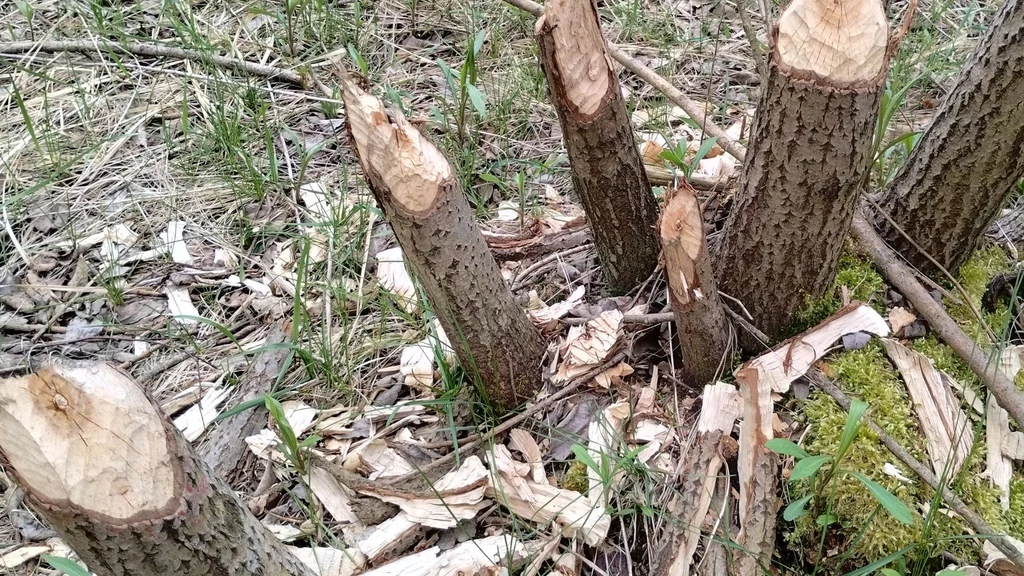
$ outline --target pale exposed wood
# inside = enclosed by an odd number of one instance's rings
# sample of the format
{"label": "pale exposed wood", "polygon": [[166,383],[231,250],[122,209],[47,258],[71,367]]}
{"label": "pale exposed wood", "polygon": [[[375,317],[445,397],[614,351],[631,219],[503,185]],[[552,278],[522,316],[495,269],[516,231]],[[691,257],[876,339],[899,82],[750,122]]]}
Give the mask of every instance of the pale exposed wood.
{"label": "pale exposed wood", "polygon": [[852,302],[816,326],[797,336],[789,339],[741,367],[757,369],[761,375],[759,379],[767,381],[770,385],[770,390],[779,393],[788,392],[791,383],[805,373],[838,340],[844,335],[856,332],[866,332],[880,336],[889,335],[889,328],[884,319],[870,306],[857,302]]}
{"label": "pale exposed wood", "polygon": [[512,535],[497,535],[468,541],[460,544],[450,550],[443,552],[436,546],[415,554],[407,556],[379,568],[362,573],[362,576],[464,576],[480,574],[500,574],[497,567],[508,567],[509,560],[514,564],[526,559],[528,552],[527,547]]}
{"label": "pale exposed wood", "polygon": [[888,22],[881,2],[873,1],[793,0],[778,18],[776,45],[780,63],[797,72],[809,73],[833,83],[854,83],[876,79],[887,62]]}
{"label": "pale exposed wood", "polygon": [[400,512],[396,516],[376,526],[370,528],[356,539],[355,545],[366,558],[369,563],[374,564],[384,556],[394,556],[400,554],[410,547],[417,538],[421,536],[423,530],[421,525],[413,520],[404,512]]}
{"label": "pale exposed wood", "polygon": [[702,536],[702,529],[723,461],[721,446],[722,439],[729,436],[741,411],[740,397],[735,387],[729,384],[720,383],[704,387],[702,410],[696,428],[696,436],[679,467],[678,473],[682,476],[677,495],[670,502],[669,510],[673,516],[667,523],[665,533],[660,541],[664,543],[655,555],[656,563],[653,574],[661,576],[689,576],[693,565],[693,557]]}
{"label": "pale exposed wood", "polygon": [[475,215],[450,165],[441,152],[398,112],[389,115],[381,100],[360,89],[341,71],[347,123],[364,176],[404,252],[405,263],[415,275],[463,366],[487,401],[500,409],[509,409],[533,397],[540,385],[540,364],[544,349],[540,334],[517,305],[477,226]]}
{"label": "pale exposed wood", "polygon": [[318,466],[313,466],[310,470],[308,481],[310,489],[337,522],[358,524],[359,520],[351,507],[352,499],[346,488],[341,485],[330,471]]}
{"label": "pale exposed wood", "polygon": [[[1010,486],[1013,474],[1012,456],[1003,452],[1004,445],[1010,440],[1011,433],[1008,412],[1001,407],[994,394],[989,392],[986,409],[986,469],[984,473],[1000,493],[1000,502],[1003,509],[1008,511],[1010,504]],[[1001,372],[1011,379],[1015,378],[1022,368],[1022,354],[1024,346],[1008,346],[1000,352],[997,363]]]}
{"label": "pale exposed wood", "polygon": [[305,564],[309,569],[320,576],[351,576],[360,571],[367,561],[358,550],[349,549],[343,550],[330,547],[295,547],[289,546],[289,551]]}
{"label": "pale exposed wood", "polygon": [[535,439],[527,432],[519,427],[510,431],[509,436],[509,448],[517,451],[521,453],[526,461],[531,467],[532,480],[537,483],[542,483],[547,481],[543,463],[541,450]]}
{"label": "pale exposed wood", "polygon": [[771,394],[787,392],[793,380],[803,375],[825,354],[832,344],[846,334],[857,332],[868,332],[881,336],[888,335],[888,326],[882,317],[867,305],[853,301],[814,328],[784,342],[770,351],[741,365],[735,373],[743,405],[737,470],[740,484],[740,530],[738,541],[747,550],[736,558],[739,574],[752,574],[769,565],[774,546],[777,503],[775,484],[778,474],[778,462],[774,454],[765,447],[765,443],[774,437],[773,421],[774,405]]}
{"label": "pale exposed wood", "polygon": [[612,84],[610,75],[611,65],[605,52],[605,42],[598,22],[593,13],[577,0],[551,0],[545,4],[546,13],[538,18],[535,26],[538,31],[544,28],[547,17],[558,19],[551,29],[555,58],[562,73],[568,99],[580,114],[591,115],[601,107]]}
{"label": "pale exposed wood", "polygon": [[914,404],[933,469],[937,475],[955,478],[970,452],[974,437],[970,422],[950,388],[928,358],[891,339],[882,339],[883,347],[903,378]]}
{"label": "pale exposed wood", "polygon": [[364,485],[358,489],[359,493],[375,497],[398,506],[408,517],[411,521],[433,528],[454,528],[458,521],[472,519],[486,504],[484,500],[485,490],[488,484],[488,474],[478,456],[471,456],[465,460],[459,468],[450,472],[433,484],[430,494],[411,494],[370,484]]}
{"label": "pale exposed wood", "polygon": [[692,188],[682,182],[663,210],[660,225],[665,271],[669,287],[669,299],[675,315],[677,333],[683,360],[683,378],[693,385],[702,385],[713,381],[729,363],[731,332],[717,288],[704,230],[704,225],[699,202]]}
{"label": "pale exposed wood", "polygon": [[591,547],[600,544],[607,537],[611,519],[606,512],[580,493],[533,481],[527,477],[530,473],[530,467],[516,462],[503,445],[497,445],[488,458],[492,471],[486,495],[507,508],[522,519],[544,526],[556,523],[563,534],[570,537],[578,537]]}
{"label": "pale exposed wood", "polygon": [[1014,460],[1024,460],[1024,432],[1014,431],[1003,437],[1001,444],[1001,451],[1003,455]]}
{"label": "pale exposed wood", "polygon": [[29,376],[0,381],[0,463],[25,492],[27,501],[53,527],[95,574],[102,576],[231,575],[305,576],[311,573],[242,506],[228,486],[211,474],[190,446],[141,387],[126,374],[107,364],[54,365]]}

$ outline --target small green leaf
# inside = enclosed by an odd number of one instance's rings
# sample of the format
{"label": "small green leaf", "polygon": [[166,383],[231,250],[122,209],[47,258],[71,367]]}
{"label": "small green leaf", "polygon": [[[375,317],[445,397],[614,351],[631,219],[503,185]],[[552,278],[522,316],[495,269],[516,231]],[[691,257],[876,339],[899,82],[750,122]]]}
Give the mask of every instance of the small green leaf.
{"label": "small green leaf", "polygon": [[91,576],[89,571],[79,564],[68,559],[49,555],[45,555],[41,557],[53,567],[61,571],[68,576]]}
{"label": "small green leaf", "polygon": [[882,486],[858,472],[851,471],[848,473],[864,484],[876,499],[895,519],[904,524],[911,525],[914,523],[913,514],[908,506]]}
{"label": "small green leaf", "polygon": [[472,83],[466,85],[467,93],[472,104],[478,115],[482,118],[486,116],[486,100],[485,95]]}
{"label": "small green leaf", "polygon": [[823,514],[818,516],[815,520],[816,525],[819,527],[826,527],[836,523],[838,519],[835,515],[831,514]]}
{"label": "small green leaf", "polygon": [[472,49],[473,56],[478,55],[483,44],[486,37],[486,30],[482,29],[477,32],[477,33],[474,39]]}
{"label": "small green leaf", "polygon": [[766,447],[773,452],[783,455],[790,456],[799,459],[806,458],[810,456],[805,450],[793,442],[787,439],[778,438],[774,438],[766,442]]}
{"label": "small green leaf", "polygon": [[898,572],[892,569],[888,568],[884,568],[879,571],[884,575],[882,576],[901,576]]}
{"label": "small green leaf", "polygon": [[789,504],[784,511],[783,516],[786,521],[793,521],[807,514],[806,509],[807,504],[813,496],[813,494],[794,501]]}
{"label": "small green leaf", "polygon": [[860,400],[854,400],[850,405],[848,417],[842,433],[840,445],[837,451],[836,456],[837,461],[841,460],[845,453],[855,440],[860,427],[860,420],[869,405]]}
{"label": "small green leaf", "polygon": [[600,467],[584,445],[576,444],[572,445],[572,450],[577,459],[584,463],[589,468],[597,472],[600,472]]}
{"label": "small green leaf", "polygon": [[695,171],[699,163],[710,151],[717,141],[717,137],[713,137],[704,141],[697,151],[693,160],[687,172],[689,176]]}
{"label": "small green leaf", "polygon": [[794,467],[790,476],[791,481],[801,480],[813,476],[821,467],[833,458],[829,455],[819,455],[801,459]]}

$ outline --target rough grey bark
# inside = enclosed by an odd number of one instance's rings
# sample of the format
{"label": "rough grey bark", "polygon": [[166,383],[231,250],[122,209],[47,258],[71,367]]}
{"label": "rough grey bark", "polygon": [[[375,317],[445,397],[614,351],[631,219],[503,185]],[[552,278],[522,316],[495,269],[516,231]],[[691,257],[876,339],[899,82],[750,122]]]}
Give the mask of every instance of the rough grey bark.
{"label": "rough grey bark", "polygon": [[[50,524],[93,572],[100,576],[239,576],[257,574],[268,576],[312,576],[310,570],[281,543],[242,505],[224,482],[211,473],[187,441],[134,381],[111,366],[99,365],[75,372],[50,367],[26,378],[2,381],[0,388],[10,386],[0,405],[0,462],[25,493],[27,502]],[[165,503],[159,507],[140,506],[133,514],[115,513],[113,506],[135,490],[145,492],[155,477],[174,477]],[[143,450],[121,451],[125,459],[107,458],[126,442],[125,434],[136,440],[142,433],[164,439],[166,446],[139,444],[167,457],[155,458]],[[122,396],[128,400],[118,405],[104,404],[93,396],[89,386],[138,387]],[[52,475],[33,467],[49,465],[30,450],[48,450],[47,457],[65,460]],[[62,472],[81,463],[81,470],[67,476],[75,479],[71,485]],[[73,494],[87,490],[95,496],[84,501]],[[83,374],[96,379],[91,385],[84,385]],[[70,446],[76,447],[66,455],[54,453]],[[133,397],[149,403],[149,407],[129,400]],[[95,455],[85,457],[81,452],[96,449]],[[62,491],[72,496],[54,497]]]}
{"label": "rough grey bark", "polygon": [[[1008,0],[996,15],[987,33],[970,56],[957,81],[915,149],[879,202],[880,206],[906,234],[943,267],[953,273],[967,260],[1009,196],[1015,183],[1024,173],[1024,48],[1024,1]],[[876,214],[873,218],[883,239],[919,269],[933,273],[938,269],[885,218]]]}
{"label": "rough grey bark", "polygon": [[808,296],[819,297],[833,280],[859,194],[870,169],[873,132],[886,70],[873,79],[856,83],[835,83],[826,78],[788,68],[780,62],[779,52],[772,46],[768,78],[763,88],[740,184],[718,253],[719,288],[742,302],[751,315],[756,326],[773,338],[779,337]]}
{"label": "rough grey bark", "polygon": [[[247,450],[246,444],[238,440],[256,434],[267,425],[267,409],[261,405],[233,416],[217,424],[208,432],[200,450],[204,460],[217,477],[227,480],[231,477],[239,462]],[[235,404],[250,401],[273,391],[273,386],[281,370],[281,365],[292,351],[286,347],[274,347],[263,351],[258,357],[254,367],[237,387]],[[291,333],[291,322],[283,319],[273,327],[267,341],[269,345],[280,344],[290,339]]]}
{"label": "rough grey bark", "polygon": [[541,63],[547,79],[548,91],[559,118],[572,173],[573,184],[587,214],[603,269],[612,287],[617,291],[626,292],[644,281],[657,266],[659,248],[656,234],[657,208],[635,140],[616,74],[612,69],[593,0],[551,0],[545,6],[545,13],[537,20],[536,33]]}
{"label": "rough grey bark", "polygon": [[731,330],[716,285],[711,261],[703,228],[703,221],[699,202],[693,190],[684,182],[673,194],[663,211],[661,222],[661,234],[670,302],[674,315],[683,363],[681,377],[691,385],[698,386],[712,382],[730,366]]}
{"label": "rough grey bark", "polygon": [[346,120],[367,182],[399,241],[406,263],[421,284],[464,369],[472,375],[488,401],[506,410],[533,397],[540,385],[540,363],[545,348],[540,334],[516,303],[478,227],[473,212],[449,163],[442,154],[400,115],[389,117],[380,100],[364,92],[349,81],[345,85]]}

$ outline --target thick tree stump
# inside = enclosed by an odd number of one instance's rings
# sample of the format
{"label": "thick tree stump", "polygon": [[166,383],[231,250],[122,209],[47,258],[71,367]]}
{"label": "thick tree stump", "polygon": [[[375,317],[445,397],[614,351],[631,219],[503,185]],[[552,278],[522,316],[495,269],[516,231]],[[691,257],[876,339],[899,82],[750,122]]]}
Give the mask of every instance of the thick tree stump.
{"label": "thick tree stump", "polygon": [[655,553],[655,565],[652,574],[659,576],[689,576],[693,565],[693,557],[701,538],[703,525],[710,506],[720,470],[725,460],[723,443],[730,435],[741,410],[739,395],[735,387],[724,382],[704,387],[702,410],[696,428],[696,436],[679,467],[679,472],[682,476],[677,496],[671,500],[669,511],[674,517],[669,522],[661,541],[664,545]]}
{"label": "thick tree stump", "polygon": [[242,505],[223,481],[211,474],[192,448],[132,378],[105,363],[78,367],[54,365],[27,377],[0,380],[0,462],[25,493],[27,502],[52,526],[93,572],[100,576],[198,576],[225,575],[305,576],[313,574]]}
{"label": "thick tree stump", "polygon": [[728,356],[730,349],[730,327],[716,285],[703,227],[703,220],[699,202],[692,188],[683,181],[664,209],[660,226],[670,301],[674,314],[683,363],[683,379],[696,386],[710,383],[729,366]]}
{"label": "thick tree stump", "polygon": [[544,346],[541,335],[514,300],[475,221],[474,214],[447,159],[397,111],[390,117],[379,99],[365,92],[345,78],[343,94],[348,126],[364,175],[403,249],[406,262],[422,286],[428,300],[452,344],[463,367],[473,376],[488,401],[500,408],[510,408],[531,398],[540,386],[540,367]]}
{"label": "thick tree stump", "polygon": [[740,185],[719,252],[720,290],[742,301],[758,327],[772,338],[779,336],[808,296],[819,297],[833,280],[854,209],[872,162],[872,139],[888,61],[888,27],[880,0],[793,0],[773,28],[768,79],[764,85]]}
{"label": "thick tree stump", "polygon": [[[1011,193],[1015,182],[1024,175],[1024,76],[1024,1],[1008,0],[996,15],[987,33],[967,61],[957,81],[915,149],[880,201],[880,206],[909,237],[948,271],[954,272],[967,260]],[[936,272],[937,268],[882,215],[875,214],[875,223],[883,239],[915,266],[927,272]]]}
{"label": "thick tree stump", "polygon": [[573,184],[588,217],[604,272],[615,291],[626,292],[645,280],[657,266],[659,248],[656,234],[657,208],[635,140],[616,74],[611,64],[593,0],[549,0],[544,7],[544,13],[537,21],[535,31],[550,96],[559,118],[572,173]]}

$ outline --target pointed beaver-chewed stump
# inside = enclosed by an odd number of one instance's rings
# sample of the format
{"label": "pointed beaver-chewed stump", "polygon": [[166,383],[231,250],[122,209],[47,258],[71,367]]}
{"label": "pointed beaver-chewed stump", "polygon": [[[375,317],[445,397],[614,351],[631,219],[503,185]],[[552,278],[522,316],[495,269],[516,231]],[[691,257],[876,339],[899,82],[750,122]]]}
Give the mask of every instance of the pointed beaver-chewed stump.
{"label": "pointed beaver-chewed stump", "polygon": [[619,292],[627,292],[647,279],[657,266],[659,247],[655,227],[657,223],[657,206],[634,138],[633,131],[616,74],[611,64],[593,0],[548,0],[535,28],[541,63],[546,76],[550,98],[558,115],[571,168],[573,184],[587,215],[604,271],[612,287]]}
{"label": "pointed beaver-chewed stump", "polygon": [[[756,326],[773,338],[778,338],[808,297],[819,297],[833,280],[854,210],[872,161],[872,141],[889,58],[889,36],[885,13],[880,0],[793,0],[773,28],[768,78],[763,90],[740,184],[718,256],[720,289],[745,304]],[[757,344],[745,340],[748,349]]]}
{"label": "pointed beaver-chewed stump", "polygon": [[454,347],[462,366],[475,380],[488,401],[499,408],[509,409],[533,397],[540,385],[540,367],[544,346],[539,332],[515,302],[476,223],[474,213],[451,166],[442,153],[398,112],[389,115],[382,102],[345,78],[343,92],[348,128],[366,179],[395,234],[409,266],[421,284],[429,302]]}
{"label": "pointed beaver-chewed stump", "polygon": [[690,385],[699,386],[713,381],[729,366],[730,328],[715,282],[712,265],[703,228],[703,221],[699,201],[691,187],[683,181],[664,209],[660,224],[670,302],[674,315],[683,363],[682,376]]}
{"label": "pointed beaver-chewed stump", "polygon": [[100,576],[239,576],[255,574],[270,576],[312,576],[312,572],[265,528],[236,497],[226,484],[211,474],[192,448],[135,381],[117,369],[103,363],[78,366],[55,365],[25,377],[0,380],[0,463],[26,494],[26,500],[60,535],[93,572]]}

